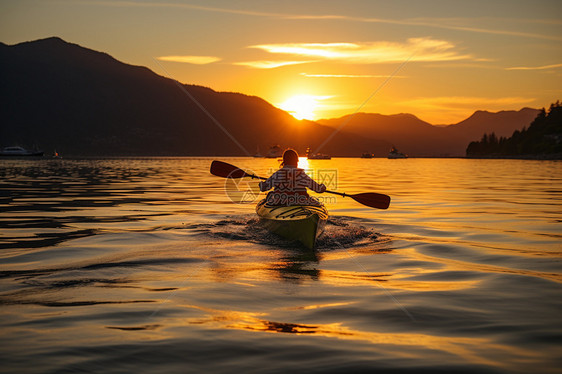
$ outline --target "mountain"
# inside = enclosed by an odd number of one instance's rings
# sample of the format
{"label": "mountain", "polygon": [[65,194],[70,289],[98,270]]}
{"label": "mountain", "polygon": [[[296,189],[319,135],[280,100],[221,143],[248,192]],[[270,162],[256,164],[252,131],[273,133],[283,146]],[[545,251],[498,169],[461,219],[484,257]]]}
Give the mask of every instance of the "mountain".
{"label": "mountain", "polygon": [[511,137],[507,138],[502,136],[498,136],[494,133],[484,135],[480,141],[471,142],[468,146],[466,152],[468,157],[515,157],[549,159],[562,159],[562,104],[558,101],[551,105],[548,112],[542,110],[532,123],[526,128],[521,131],[516,130]]}
{"label": "mountain", "polygon": [[467,119],[456,124],[445,127],[450,133],[462,133],[468,138],[474,140],[480,138],[484,133],[493,132],[499,136],[509,136],[516,130],[521,130],[524,126],[528,126],[539,114],[540,110],[529,108],[524,108],[518,111],[501,111],[499,112],[477,111]]}
{"label": "mountain", "polygon": [[383,139],[393,144],[400,150],[412,156],[426,156],[430,157],[441,156],[464,156],[467,145],[472,141],[478,139],[486,132],[494,132],[501,136],[506,136],[528,125],[538,114],[539,110],[528,108],[524,108],[519,111],[503,111],[495,113],[483,111],[478,111],[465,120],[456,124],[441,126],[434,126],[410,114],[385,115],[368,113],[359,113],[334,119],[319,120],[318,123],[334,128],[338,127],[345,123],[345,130],[349,132],[372,138]]}
{"label": "mountain", "polygon": [[[464,121],[448,126],[434,126],[410,114],[385,115],[364,113],[319,121],[299,121],[261,98],[237,93],[217,92],[209,88],[181,83],[158,75],[147,68],[123,63],[106,54],[53,37],[14,45],[0,44],[0,146],[19,145],[29,147],[37,146],[49,153],[55,150],[64,155],[90,156],[210,156],[245,155],[255,152],[258,145],[263,153],[273,144],[294,148],[301,153],[308,147],[314,150],[327,139],[331,138],[320,151],[336,156],[357,156],[364,152],[372,152],[385,157],[392,144],[412,156],[463,156],[470,141],[479,139],[483,133],[495,132],[499,136],[506,136],[530,123],[539,111],[532,109],[492,113],[479,111]],[[334,135],[334,129],[345,123],[344,127]]]}
{"label": "mountain", "polygon": [[[431,152],[439,148],[441,153],[450,153],[449,148],[446,141],[445,136],[440,129],[429,124],[410,114],[405,114],[385,115],[370,113],[356,113],[358,114],[345,116],[335,119],[319,120],[318,123],[334,128],[338,127],[345,123],[345,130],[352,133],[361,134],[365,137],[383,139],[391,143],[401,150],[413,155],[438,155]],[[388,152],[388,148],[381,152],[374,151],[376,156],[386,156]]]}
{"label": "mountain", "polygon": [[[118,61],[107,54],[91,50],[55,37],[11,46],[0,44],[0,117],[2,124],[0,131],[0,146],[16,145],[38,146],[49,152],[55,149],[63,155],[156,155],[169,156],[192,155],[243,155],[254,152],[259,145],[263,153],[271,145],[291,146],[302,152],[308,147],[315,148],[333,133],[333,129],[308,121],[299,121],[260,98],[236,93],[217,92],[209,88],[184,84],[158,75],[147,68],[129,65]],[[373,146],[388,149],[390,144],[341,131],[323,148],[323,152],[345,156],[354,156],[357,149],[366,149]],[[241,149],[232,138],[239,142]]]}

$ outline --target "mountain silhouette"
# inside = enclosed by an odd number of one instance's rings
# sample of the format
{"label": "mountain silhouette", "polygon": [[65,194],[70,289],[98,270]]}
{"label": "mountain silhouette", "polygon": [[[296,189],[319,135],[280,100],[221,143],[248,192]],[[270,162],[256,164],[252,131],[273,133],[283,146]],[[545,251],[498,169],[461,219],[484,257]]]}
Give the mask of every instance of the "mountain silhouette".
{"label": "mountain silhouette", "polygon": [[529,108],[524,108],[518,111],[501,111],[497,112],[477,111],[467,119],[456,124],[445,127],[446,130],[452,133],[456,133],[463,134],[466,139],[477,139],[487,132],[494,132],[499,136],[509,136],[516,130],[520,130],[524,127],[529,125],[536,117],[541,110]]}
{"label": "mountain silhouette", "polygon": [[[106,54],[78,46],[55,37],[9,46],[0,44],[0,78],[2,82],[0,116],[3,124],[0,130],[1,145],[36,145],[47,150],[52,149],[66,155],[154,155],[158,156],[209,155],[246,155],[245,150],[253,154],[259,145],[264,152],[269,145],[278,144],[284,147],[293,147],[302,152],[308,147],[315,148],[334,131],[311,121],[300,121],[262,99],[237,93],[216,92],[209,88],[183,84],[158,75],[147,68],[125,64]],[[326,152],[351,156],[355,151],[372,145],[387,149],[388,143],[342,133],[323,148]],[[242,149],[222,130],[221,125],[240,144]],[[199,104],[193,103],[192,96]]]}
{"label": "mountain silhouette", "polygon": [[317,121],[300,121],[258,97],[238,93],[218,92],[202,86],[183,84],[155,73],[145,67],[125,64],[104,53],[89,49],[53,37],[14,45],[0,44],[0,120],[0,146],[20,145],[29,147],[36,146],[48,152],[55,149],[63,155],[90,156],[241,156],[254,152],[258,146],[263,153],[273,144],[294,148],[301,153],[308,147],[315,151],[345,120],[350,122],[320,150],[334,156],[357,156],[366,151],[385,156],[392,144],[413,156],[464,155],[467,144],[488,131],[503,135],[496,127],[500,125],[520,129],[531,122],[533,109],[526,108],[504,121],[493,120],[509,112],[492,113],[478,112],[461,123],[445,127],[435,127],[407,113],[390,116],[362,113],[337,119]]}
{"label": "mountain silhouette", "polygon": [[[358,113],[354,115],[347,115],[340,118],[316,121],[319,123],[330,127],[337,128],[346,122],[345,130],[352,133],[361,134],[367,137],[383,139],[387,140],[401,150],[411,155],[423,155],[426,150],[434,149],[439,144],[446,151],[448,141],[440,129],[410,114],[385,115],[370,113]],[[374,152],[376,156],[385,156],[388,150],[382,154],[378,154]]]}
{"label": "mountain silhouette", "polygon": [[366,137],[383,139],[393,144],[402,151],[412,156],[425,156],[429,157],[444,156],[464,156],[467,145],[472,141],[479,138],[486,132],[494,132],[500,136],[506,136],[529,125],[539,112],[539,110],[528,108],[524,108],[519,111],[502,111],[495,113],[483,111],[478,111],[465,120],[455,124],[444,126],[434,126],[410,114],[385,115],[368,113],[358,113],[354,115],[349,115],[334,119],[319,120],[318,123],[335,128],[345,123],[345,130],[352,133],[361,134]]}

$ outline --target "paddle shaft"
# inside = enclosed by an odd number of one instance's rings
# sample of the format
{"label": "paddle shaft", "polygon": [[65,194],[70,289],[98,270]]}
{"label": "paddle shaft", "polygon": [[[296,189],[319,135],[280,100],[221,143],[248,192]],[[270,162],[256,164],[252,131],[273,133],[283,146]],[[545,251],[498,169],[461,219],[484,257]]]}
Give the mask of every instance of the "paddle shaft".
{"label": "paddle shaft", "polygon": [[[348,194],[334,191],[327,190],[323,192],[326,193],[337,195],[344,197],[354,197]],[[251,177],[249,178],[256,179],[267,180],[267,178],[258,176],[253,174],[246,173],[246,176]]]}
{"label": "paddle shaft", "polygon": [[343,197],[347,197],[351,196],[345,193],[341,193],[339,192],[326,190],[326,191],[323,192],[328,193],[341,196]]}
{"label": "paddle shaft", "polygon": [[[390,203],[390,197],[386,195],[375,193],[361,193],[352,195],[339,192],[327,190],[323,192],[344,197],[349,197],[362,204],[371,207],[381,209],[387,209]],[[226,178],[231,178],[235,179],[240,178],[249,177],[253,179],[267,180],[267,178],[258,176],[247,172],[233,165],[220,161],[213,161],[211,165],[211,173],[214,175]]]}
{"label": "paddle shaft", "polygon": [[266,180],[268,179],[264,177],[260,177],[252,174],[246,173],[246,176],[251,177],[249,178],[256,179]]}
{"label": "paddle shaft", "polygon": [[[350,195],[344,193],[340,193],[340,192],[326,190],[324,193],[328,193],[338,195],[344,197],[349,197]],[[256,179],[267,180],[267,178],[258,176],[253,174],[250,174],[246,172],[246,176],[251,177],[249,178]]]}

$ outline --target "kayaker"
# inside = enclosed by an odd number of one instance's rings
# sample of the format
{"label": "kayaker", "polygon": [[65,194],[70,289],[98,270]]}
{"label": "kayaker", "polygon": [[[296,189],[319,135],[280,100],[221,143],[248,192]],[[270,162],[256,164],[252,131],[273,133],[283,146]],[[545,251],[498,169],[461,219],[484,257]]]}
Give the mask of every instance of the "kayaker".
{"label": "kayaker", "polygon": [[309,196],[307,192],[308,188],[318,193],[322,193],[326,191],[326,186],[323,184],[319,184],[307,175],[303,169],[298,168],[299,155],[294,149],[286,149],[283,154],[283,160],[280,168],[266,180],[259,183],[260,191],[264,192],[273,188],[275,190],[267,194],[267,203],[271,205],[282,205],[286,206],[297,205],[320,205],[319,201],[313,197]]}

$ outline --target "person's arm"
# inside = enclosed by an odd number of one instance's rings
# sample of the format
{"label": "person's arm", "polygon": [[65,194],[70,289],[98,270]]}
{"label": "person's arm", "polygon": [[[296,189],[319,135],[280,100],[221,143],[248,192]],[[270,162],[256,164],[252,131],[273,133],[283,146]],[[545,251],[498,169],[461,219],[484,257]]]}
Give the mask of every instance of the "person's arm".
{"label": "person's arm", "polygon": [[299,182],[302,183],[308,188],[318,193],[322,193],[326,191],[327,187],[323,184],[319,184],[307,175],[306,173],[302,172],[299,176]]}
{"label": "person's arm", "polygon": [[273,186],[273,182],[275,174],[275,173],[272,175],[266,180],[262,182],[259,182],[259,187],[261,192],[264,192],[272,188]]}
{"label": "person's arm", "polygon": [[319,184],[313,180],[312,179],[313,184],[311,189],[316,192],[318,193],[322,193],[326,191],[327,189],[327,187],[323,184]]}

